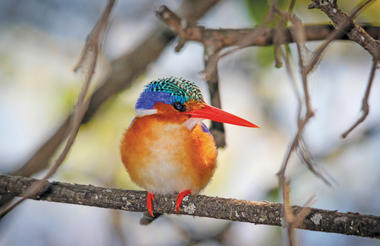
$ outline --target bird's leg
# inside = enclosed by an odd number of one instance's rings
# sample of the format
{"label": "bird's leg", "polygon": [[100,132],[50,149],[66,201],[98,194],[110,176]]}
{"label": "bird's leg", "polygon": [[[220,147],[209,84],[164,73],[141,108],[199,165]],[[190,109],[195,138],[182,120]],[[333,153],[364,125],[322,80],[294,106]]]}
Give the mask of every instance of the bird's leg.
{"label": "bird's leg", "polygon": [[154,194],[149,192],[147,194],[147,208],[149,213],[152,217],[156,217],[153,214],[153,205],[152,203],[154,199]]}
{"label": "bird's leg", "polygon": [[186,190],[181,192],[177,195],[176,199],[177,199],[175,207],[175,212],[178,213],[180,209],[180,206],[184,198],[185,196],[186,198],[186,196],[191,194],[191,191],[190,190]]}

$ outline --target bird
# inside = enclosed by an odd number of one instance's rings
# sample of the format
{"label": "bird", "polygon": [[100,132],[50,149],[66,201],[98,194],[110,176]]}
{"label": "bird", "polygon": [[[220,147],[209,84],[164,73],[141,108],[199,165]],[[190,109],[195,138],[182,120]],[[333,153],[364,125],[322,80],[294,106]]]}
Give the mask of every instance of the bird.
{"label": "bird", "polygon": [[123,135],[120,147],[121,159],[132,181],[147,191],[147,211],[151,218],[158,217],[153,211],[153,201],[156,194],[178,194],[175,206],[175,212],[178,213],[183,199],[189,194],[198,194],[210,181],[216,168],[217,150],[214,139],[206,125],[202,121],[206,119],[214,121],[248,127],[257,128],[258,126],[248,121],[210,105],[206,104],[199,88],[196,84],[186,79],[173,77],[167,77],[154,80],[147,84],[137,100],[135,107],[135,117]]}

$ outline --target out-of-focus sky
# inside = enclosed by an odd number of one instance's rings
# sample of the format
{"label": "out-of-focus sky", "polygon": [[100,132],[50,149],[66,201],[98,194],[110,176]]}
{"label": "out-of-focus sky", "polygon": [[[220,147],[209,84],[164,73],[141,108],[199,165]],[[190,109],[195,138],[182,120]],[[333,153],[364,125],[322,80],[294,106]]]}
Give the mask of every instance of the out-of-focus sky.
{"label": "out-of-focus sky", "polygon": [[[20,1],[2,0],[0,7],[0,172],[5,173],[17,169],[60,124],[71,110],[84,77],[72,72],[87,34],[98,18],[106,2],[98,0],[74,1]],[[339,137],[360,115],[361,100],[367,83],[372,58],[358,45],[342,40],[331,45],[310,78],[311,96],[316,115],[306,128],[305,139],[317,163],[337,181],[332,189],[316,178],[294,155],[289,166],[288,175],[291,179],[291,199],[293,204],[302,205],[312,196],[317,196],[312,207],[374,214],[380,213],[380,197],[374,193],[380,186],[379,150],[380,142],[380,77],[376,76],[370,99],[370,115],[345,141]],[[226,125],[227,147],[219,152],[217,172],[202,194],[241,199],[279,201],[275,191],[277,184],[276,173],[280,166],[290,140],[296,129],[296,102],[285,68],[276,69],[273,64],[264,64],[271,48],[247,48],[221,59],[219,69],[222,105],[224,109],[258,124],[261,129],[251,129]],[[114,216],[118,216],[124,239],[131,245],[182,245],[186,239],[182,231],[187,231],[194,239],[217,233],[227,223],[219,220],[170,215],[160,218],[147,228],[137,224],[141,214],[125,212],[115,214],[112,210],[43,202],[26,201],[0,222],[0,245],[121,245],[116,234]],[[111,99],[91,122],[83,126],[67,159],[53,180],[135,189],[140,189],[131,182],[120,161],[119,144],[121,136],[133,117],[134,104],[144,84],[159,77],[176,76],[196,81],[208,100],[207,89],[200,72],[203,68],[203,50],[201,44],[188,42],[179,54],[174,52],[175,44],[170,45],[158,60],[149,66],[147,73],[140,77],[131,88]],[[124,0],[116,3],[104,42],[104,48],[97,74],[98,80],[105,72],[109,61],[134,48],[159,21],[153,12],[163,3],[173,10],[178,8],[180,1]],[[222,1],[199,22],[207,27],[237,28],[255,26],[244,1]],[[279,228],[245,223],[234,223],[226,234],[225,245],[278,245],[282,240]],[[297,236],[302,245],[376,245],[376,240],[333,234],[305,231],[298,231]],[[327,23],[327,19],[316,10],[306,10],[307,1],[302,1],[294,10],[305,23]],[[359,20],[371,23],[376,21],[376,13],[380,8],[378,3],[364,11]],[[295,47],[291,45],[293,57],[292,65],[299,81]],[[351,9],[356,1],[341,1],[346,11]],[[208,240],[199,245],[219,245],[217,241]],[[307,43],[307,48],[316,49],[320,42]]]}

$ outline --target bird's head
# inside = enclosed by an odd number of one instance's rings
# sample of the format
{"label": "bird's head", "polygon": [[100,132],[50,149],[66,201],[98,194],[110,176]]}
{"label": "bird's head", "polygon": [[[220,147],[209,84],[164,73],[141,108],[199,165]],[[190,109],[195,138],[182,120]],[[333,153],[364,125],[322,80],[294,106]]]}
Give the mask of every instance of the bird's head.
{"label": "bird's head", "polygon": [[165,118],[185,123],[189,129],[204,119],[209,119],[214,121],[248,127],[259,127],[254,124],[234,115],[217,108],[210,106],[205,103],[199,87],[190,81],[179,78],[170,77],[156,80],[149,83],[141,94],[135,106],[136,116],[139,117],[155,114]]}

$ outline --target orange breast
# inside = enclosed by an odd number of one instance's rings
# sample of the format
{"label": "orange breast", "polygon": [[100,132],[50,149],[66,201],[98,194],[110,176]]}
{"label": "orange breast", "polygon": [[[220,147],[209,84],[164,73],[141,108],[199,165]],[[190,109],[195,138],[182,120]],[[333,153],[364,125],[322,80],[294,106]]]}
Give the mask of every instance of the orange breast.
{"label": "orange breast", "polygon": [[216,159],[217,153],[214,140],[210,134],[203,131],[200,124],[196,125],[191,131],[182,123],[169,118],[163,118],[158,115],[150,115],[136,118],[125,133],[121,145],[121,152],[122,160],[131,178],[136,184],[153,193],[163,193],[161,194],[180,192],[189,189],[193,193],[197,193],[207,185],[213,175],[216,165]]}

